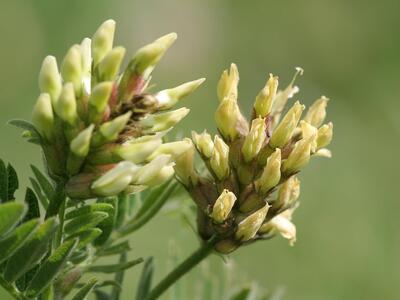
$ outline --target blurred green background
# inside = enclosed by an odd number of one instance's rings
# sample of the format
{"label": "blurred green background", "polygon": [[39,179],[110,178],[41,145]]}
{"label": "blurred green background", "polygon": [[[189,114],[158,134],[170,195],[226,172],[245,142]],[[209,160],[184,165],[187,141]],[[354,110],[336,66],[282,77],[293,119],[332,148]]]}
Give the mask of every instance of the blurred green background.
{"label": "blurred green background", "polygon": [[[180,38],[154,72],[154,81],[160,89],[193,79],[207,76],[207,81],[196,94],[182,102],[193,110],[180,127],[187,134],[193,129],[214,131],[213,112],[217,104],[215,88],[221,71],[235,61],[238,65],[241,77],[239,98],[243,109],[248,113],[252,101],[264,83],[269,72],[279,75],[282,87],[289,83],[296,65],[303,67],[306,73],[296,83],[302,88],[298,98],[308,105],[322,93],[330,98],[328,118],[334,122],[335,138],[331,147],[334,156],[331,160],[315,159],[301,176],[302,185],[301,206],[295,217],[298,230],[298,241],[293,248],[280,238],[241,249],[232,255],[238,265],[234,277],[256,282],[268,289],[284,288],[286,300],[355,299],[400,299],[400,200],[398,196],[400,129],[400,17],[400,1],[383,0],[379,1],[316,0],[302,1],[225,1],[221,0],[185,1],[181,0],[159,1],[118,1],[86,0],[50,1],[2,0],[0,4],[0,85],[0,157],[14,164],[23,177],[23,183],[27,183],[29,163],[40,164],[39,149],[23,141],[19,131],[4,124],[11,118],[30,118],[30,112],[38,94],[37,75],[44,55],[53,54],[60,60],[70,45],[93,33],[101,22],[109,18],[117,20],[116,43],[126,46],[129,53],[165,33],[176,31]],[[157,280],[166,272],[165,258],[171,239],[177,245],[182,260],[197,244],[195,236],[178,218],[163,214],[132,238],[135,256],[156,256]],[[125,282],[124,299],[132,299],[139,267],[129,272]],[[191,285],[200,276],[200,270],[191,273],[186,282]],[[223,264],[220,258],[212,258],[212,265]],[[0,299],[8,298],[0,292]]]}

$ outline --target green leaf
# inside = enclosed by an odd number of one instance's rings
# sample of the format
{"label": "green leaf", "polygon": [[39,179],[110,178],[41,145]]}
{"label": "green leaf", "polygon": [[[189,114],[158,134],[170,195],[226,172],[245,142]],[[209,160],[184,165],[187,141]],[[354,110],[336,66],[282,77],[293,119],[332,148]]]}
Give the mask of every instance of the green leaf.
{"label": "green leaf", "polygon": [[[119,284],[117,285],[122,286],[124,277],[124,270],[119,270],[115,275],[115,281]],[[121,292],[121,288],[113,287],[111,291],[111,295],[112,299],[119,300]],[[120,255],[119,264],[125,264],[127,261],[127,253],[125,252]]]}
{"label": "green leaf", "polygon": [[54,218],[49,218],[42,224],[41,224],[32,237],[21,247],[14,253],[8,261],[4,274],[4,279],[10,282],[13,282],[17,279],[22,275],[35,266],[35,264],[41,260],[47,252],[49,242],[52,238],[58,226],[58,221]]}
{"label": "green leaf", "polygon": [[95,204],[86,205],[72,210],[65,215],[65,219],[68,220],[74,218],[79,217],[86,214],[98,211],[108,212],[113,210],[113,206],[111,204],[103,203],[93,203]]}
{"label": "green leaf", "polygon": [[11,200],[15,200],[14,192],[18,189],[19,185],[18,177],[16,172],[14,168],[13,168],[11,164],[8,164],[7,168],[8,180],[8,201]]}
{"label": "green leaf", "polygon": [[22,129],[33,132],[39,136],[41,135],[39,133],[33,124],[27,121],[20,119],[13,119],[9,121],[8,120],[8,124],[12,125],[21,129]]}
{"label": "green leaf", "polygon": [[76,250],[79,250],[83,248],[94,240],[99,236],[101,235],[102,231],[101,229],[97,228],[91,228],[93,229],[89,229],[82,231],[77,232],[68,237],[67,240],[77,238],[79,239],[78,246],[77,244]]}
{"label": "green leaf", "polygon": [[143,258],[140,258],[129,262],[118,264],[106,265],[102,265],[92,266],[88,267],[88,271],[91,272],[110,273],[114,273],[123,270],[125,270],[143,262]]}
{"label": "green leaf", "polygon": [[102,221],[108,217],[108,214],[104,212],[96,211],[98,212],[93,212],[74,218],[65,225],[64,230],[65,233],[70,235],[74,233],[79,231],[83,231],[94,227]]}
{"label": "green leaf", "polygon": [[11,202],[0,205],[0,237],[8,232],[17,225],[17,223],[21,220],[24,215],[26,211],[26,208],[24,204],[20,203],[12,202]]}
{"label": "green leaf", "polygon": [[[103,200],[105,205],[107,203],[109,206],[106,207],[103,211],[108,213],[108,217],[104,220],[98,224],[98,228],[100,228],[101,229],[103,233],[94,241],[94,245],[96,246],[100,246],[104,244],[108,239],[111,235],[114,229],[116,218],[116,209],[117,203],[115,198],[110,198],[108,199]],[[100,204],[102,203],[97,203]]]}
{"label": "green leaf", "polygon": [[38,168],[33,165],[31,165],[31,168],[35,176],[35,177],[39,184],[41,188],[41,189],[48,199],[51,200],[53,199],[55,193],[55,189],[53,185],[47,178]]}
{"label": "green leaf", "polygon": [[94,288],[98,281],[96,278],[92,278],[73,296],[72,300],[85,300],[88,295],[92,290]]}
{"label": "green leaf", "polygon": [[60,271],[70,255],[77,243],[77,239],[67,241],[62,244],[54,251],[52,255],[48,257],[46,261],[42,264],[38,271],[32,280],[29,284],[25,293],[29,297],[35,297],[44,289],[48,286],[57,275]]}
{"label": "green leaf", "polygon": [[116,218],[115,225],[116,228],[120,228],[124,223],[126,219],[129,207],[129,195],[125,194],[120,194],[117,199],[117,214]]}
{"label": "green leaf", "polygon": [[167,186],[161,191],[157,189],[157,192],[153,196],[152,192],[146,200],[145,200],[144,204],[141,208],[136,216],[124,226],[119,230],[120,234],[124,236],[135,231],[145,225],[151,218],[155,216],[169,198],[171,196],[178,186],[175,181],[170,181]]}
{"label": "green leaf", "polygon": [[247,287],[246,287],[242,289],[237,293],[230,298],[230,300],[248,300],[251,298],[249,298],[251,294],[251,288]]}
{"label": "green leaf", "polygon": [[30,179],[33,189],[38,197],[40,202],[44,209],[47,209],[49,200],[44,194],[41,189],[39,184],[36,180],[36,179],[30,177],[29,179]]}
{"label": "green leaf", "polygon": [[27,188],[25,196],[25,203],[27,204],[28,208],[27,214],[25,215],[24,220],[25,222],[32,219],[41,217],[40,216],[40,213],[38,201],[35,194],[34,193],[30,188]]}
{"label": "green leaf", "polygon": [[94,292],[96,296],[96,300],[113,300],[110,295],[105,292],[101,290],[96,289]]}
{"label": "green leaf", "polygon": [[80,250],[74,251],[70,258],[70,261],[75,264],[75,265],[80,263],[87,259],[89,255],[89,253],[86,249],[82,249]]}
{"label": "green leaf", "polygon": [[20,246],[30,237],[37,227],[39,223],[39,219],[33,219],[17,227],[15,231],[10,235],[4,239],[0,241],[0,264],[9,258]]}
{"label": "green leaf", "polygon": [[6,166],[3,161],[3,160],[0,159],[0,203],[2,202],[6,202],[8,199],[8,172]]}
{"label": "green leaf", "polygon": [[137,290],[136,296],[136,300],[138,300],[145,299],[149,292],[151,287],[152,280],[154,269],[154,265],[152,256],[146,260],[146,261],[143,267],[143,268]]}
{"label": "green leaf", "polygon": [[129,244],[129,241],[124,241],[119,243],[100,250],[97,254],[97,255],[102,256],[107,256],[119,254],[127,252],[131,250],[131,248]]}

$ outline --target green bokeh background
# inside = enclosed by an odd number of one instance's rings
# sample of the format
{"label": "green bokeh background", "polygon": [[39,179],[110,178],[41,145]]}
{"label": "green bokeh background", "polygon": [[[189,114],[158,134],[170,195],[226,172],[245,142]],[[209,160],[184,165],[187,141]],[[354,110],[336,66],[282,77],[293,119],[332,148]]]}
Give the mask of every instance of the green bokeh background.
{"label": "green bokeh background", "polygon": [[[213,112],[217,104],[215,88],[221,71],[235,61],[238,65],[241,77],[239,98],[242,108],[248,112],[255,95],[263,85],[269,72],[279,75],[281,84],[286,86],[294,72],[294,67],[299,65],[305,69],[305,74],[298,81],[301,91],[298,98],[308,105],[322,93],[330,98],[328,118],[335,124],[335,138],[331,147],[334,156],[331,160],[314,159],[301,176],[302,185],[301,206],[295,217],[299,240],[293,248],[280,238],[241,249],[232,255],[237,265],[236,277],[253,280],[271,291],[283,287],[285,300],[356,299],[400,299],[400,200],[398,196],[400,129],[400,17],[400,1],[375,1],[317,0],[301,1],[226,1],[221,0],[185,1],[181,0],[159,1],[116,1],[86,0],[52,1],[2,0],[0,4],[0,157],[13,163],[23,178],[23,184],[27,183],[29,163],[40,164],[39,149],[21,140],[19,131],[4,124],[11,118],[30,118],[30,112],[38,94],[37,77],[41,62],[45,55],[53,53],[60,61],[69,46],[92,34],[101,22],[109,18],[117,20],[116,43],[127,47],[128,53],[166,33],[176,31],[180,38],[154,72],[154,81],[160,89],[200,77],[207,77],[207,81],[197,93],[182,102],[193,110],[180,127],[187,135],[193,129],[214,131]],[[197,242],[195,236],[178,218],[163,214],[132,238],[133,249],[132,256],[156,256],[157,280],[166,272],[165,257],[172,239],[177,246],[182,259],[194,249]],[[140,267],[128,272],[125,282],[123,299],[132,299]],[[192,284],[200,275],[198,270],[191,273],[185,283]],[[213,258],[212,265],[222,264],[220,259]],[[0,291],[0,299],[9,299],[4,294]]]}

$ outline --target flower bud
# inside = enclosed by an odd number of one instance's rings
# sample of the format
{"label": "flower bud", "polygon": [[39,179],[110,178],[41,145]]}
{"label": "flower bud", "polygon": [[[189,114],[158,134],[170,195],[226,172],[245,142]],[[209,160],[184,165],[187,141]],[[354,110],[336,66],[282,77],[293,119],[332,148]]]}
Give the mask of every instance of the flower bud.
{"label": "flower bud", "polygon": [[76,124],[77,118],[77,108],[75,95],[74,88],[72,83],[68,82],[63,87],[60,95],[55,107],[55,111],[60,118],[72,126]]}
{"label": "flower bud", "polygon": [[92,38],[92,49],[93,65],[96,66],[108,53],[112,48],[114,36],[115,28],[115,21],[110,19],[106,21],[99,27],[95,33]]}
{"label": "flower bud", "polygon": [[78,157],[86,157],[89,151],[90,147],[90,142],[94,126],[92,123],[91,125],[84,130],[79,133],[71,142],[70,145],[70,149],[72,153]]}
{"label": "flower bud", "polygon": [[98,69],[100,81],[114,80],[118,74],[120,66],[124,57],[125,53],[125,48],[123,47],[115,47],[104,57],[98,65]]}
{"label": "flower bud", "polygon": [[173,167],[175,163],[171,163],[171,155],[160,155],[147,164],[140,168],[140,170],[135,175],[132,180],[132,183],[136,185],[149,186],[153,186],[158,185],[164,182],[173,176],[174,172]]}
{"label": "flower bud", "polygon": [[318,129],[317,140],[316,139],[317,147],[318,149],[326,146],[329,145],[332,139],[333,133],[333,123],[331,122],[327,124],[325,124]]}
{"label": "flower bud", "polygon": [[332,154],[330,150],[325,148],[320,148],[322,149],[318,149],[314,154],[316,156],[328,158],[331,158],[332,156]]}
{"label": "flower bud", "polygon": [[265,206],[250,215],[243,220],[238,224],[238,226],[237,230],[235,234],[235,238],[243,242],[247,241],[251,239],[255,236],[257,232],[260,228],[267,214],[268,210],[270,206],[267,203]]}
{"label": "flower bud", "polygon": [[279,183],[281,176],[281,170],[280,172],[281,164],[281,149],[277,148],[274,153],[271,154],[267,160],[267,164],[266,164],[260,177],[256,180],[255,185],[257,192],[261,194],[264,194],[274,187]]}
{"label": "flower bud", "polygon": [[94,182],[91,187],[93,192],[97,195],[102,196],[110,196],[117,195],[128,187],[131,182],[134,175],[139,171],[140,167],[128,161],[124,161],[117,164],[114,168],[107,172]]}
{"label": "flower bud", "polygon": [[172,142],[168,143],[165,143],[159,146],[147,159],[148,160],[152,160],[156,158],[157,156],[165,154],[170,155],[173,160],[174,160],[185,152],[190,148],[192,147],[192,143],[190,139],[186,138],[181,141]]}
{"label": "flower bud", "polygon": [[304,120],[310,124],[316,127],[319,127],[323,122],[326,116],[326,109],[327,103],[329,100],[327,97],[323,96],[322,97],[318,99],[312,104],[308,110]]}
{"label": "flower bud", "polygon": [[61,76],[60,76],[55,56],[47,56],[44,60],[41,67],[39,75],[39,88],[42,93],[48,93],[54,106],[60,94],[62,86]]}
{"label": "flower bud", "polygon": [[304,139],[302,139],[296,143],[293,149],[289,155],[286,161],[284,161],[283,166],[283,171],[290,174],[298,171],[308,163],[310,159],[311,145],[315,137],[311,135],[311,137]]}
{"label": "flower bud", "polygon": [[272,134],[271,138],[269,143],[270,143],[271,148],[282,148],[289,141],[292,136],[293,132],[297,126],[302,113],[305,107],[297,101],[293,106],[287,113]]}
{"label": "flower bud", "polygon": [[235,99],[231,96],[232,97],[227,97],[222,100],[220,104],[215,113],[215,118],[217,126],[221,133],[225,138],[229,140],[233,140],[237,137],[238,133],[237,124],[240,117],[240,110],[237,103]]}
{"label": "flower bud", "polygon": [[214,146],[210,160],[210,164],[211,168],[215,174],[218,179],[221,180],[225,179],[229,174],[229,148],[219,136],[215,136],[214,141]]}
{"label": "flower bud", "polygon": [[91,69],[92,65],[91,48],[91,39],[87,38],[84,38],[80,45],[81,54],[82,76],[82,81],[83,89],[86,95],[90,94],[91,88]]}
{"label": "flower bud", "polygon": [[260,116],[263,117],[267,116],[270,112],[272,107],[273,101],[276,95],[278,86],[278,77],[274,77],[271,73],[270,76],[265,86],[259,93],[256,98],[254,105],[254,109],[256,116]]}
{"label": "flower bud", "polygon": [[268,222],[262,225],[259,232],[262,234],[269,233],[273,233],[278,232],[284,238],[289,240],[290,245],[293,245],[296,240],[296,228],[294,224],[287,218],[282,214],[279,214],[273,218]]}
{"label": "flower bud", "polygon": [[311,146],[311,151],[313,154],[316,150],[317,146],[317,137],[318,129],[310,124],[303,120],[300,121],[300,126],[302,134],[302,138],[305,139],[311,138],[312,139]]}
{"label": "flower bud", "polygon": [[94,146],[98,146],[106,142],[110,142],[115,140],[117,139],[120,132],[124,129],[130,118],[132,113],[130,111],[112,120],[102,124],[99,129],[100,134],[97,134],[94,138],[92,142]]}
{"label": "flower bud", "polygon": [[217,91],[218,97],[220,101],[223,101],[226,97],[231,98],[231,97],[236,100],[238,96],[238,91],[239,73],[236,64],[232,63],[230,67],[229,73],[228,74],[228,70],[224,70],[219,81]]}
{"label": "flower bud", "polygon": [[139,122],[142,128],[144,133],[153,133],[168,130],[174,126],[180,121],[191,111],[187,108],[183,107],[176,110],[163,113],[156,114],[152,114],[143,119]]}
{"label": "flower bud", "polygon": [[160,110],[168,109],[175,105],[181,98],[185,97],[195,91],[205,80],[205,77],[200,79],[196,80],[182,84],[174,88],[163,90],[157,93],[155,96]]}
{"label": "flower bud", "polygon": [[153,136],[144,136],[136,139],[130,140],[121,145],[115,152],[119,156],[125,160],[130,161],[134,163],[141,163],[145,161],[162,143],[162,136],[158,134]]}
{"label": "flower bud", "polygon": [[195,150],[193,144],[191,143],[190,147],[182,154],[178,157],[175,160],[175,167],[174,165],[175,172],[181,182],[186,186],[194,185],[197,183],[198,177],[196,172],[194,168],[194,158]]}
{"label": "flower bud", "polygon": [[98,123],[102,120],[104,112],[106,109],[113,87],[113,82],[109,81],[107,82],[102,82],[96,85],[93,89],[91,94],[89,98],[88,113],[88,123]]}
{"label": "flower bud", "polygon": [[63,60],[61,67],[61,74],[64,82],[72,82],[74,87],[75,92],[79,95],[81,90],[82,84],[82,56],[81,49],[80,45],[73,45],[69,50]]}
{"label": "flower bud", "polygon": [[266,139],[266,126],[264,118],[258,117],[252,121],[250,132],[249,132],[244,141],[242,148],[243,157],[246,162],[250,162],[254,158],[255,158],[263,146]]}
{"label": "flower bud", "polygon": [[211,157],[214,146],[214,144],[211,138],[210,133],[209,135],[206,131],[202,132],[204,133],[198,134],[194,131],[192,131],[192,139],[198,150],[204,157],[209,158]]}
{"label": "flower bud", "polygon": [[54,136],[54,117],[50,95],[46,93],[41,93],[34,107],[32,115],[32,119],[33,123],[38,130],[42,136],[48,140],[52,140]]}
{"label": "flower bud", "polygon": [[290,207],[296,202],[299,197],[300,193],[300,182],[296,176],[291,176],[287,181],[282,184],[279,190],[278,195],[276,202],[273,203],[273,207],[277,209],[279,209],[283,207],[286,208]]}
{"label": "flower bud", "polygon": [[235,194],[225,189],[217,199],[213,207],[211,215],[210,215],[213,220],[217,223],[222,223],[226,220],[232,209],[235,203],[237,198],[236,198]]}

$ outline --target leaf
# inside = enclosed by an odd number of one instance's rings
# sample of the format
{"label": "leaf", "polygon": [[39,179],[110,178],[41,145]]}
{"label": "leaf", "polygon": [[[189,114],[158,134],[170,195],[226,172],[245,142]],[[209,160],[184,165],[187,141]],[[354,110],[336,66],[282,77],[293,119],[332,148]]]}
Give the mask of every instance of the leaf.
{"label": "leaf", "polygon": [[70,258],[70,261],[75,264],[78,264],[82,262],[88,258],[89,254],[89,253],[86,249],[82,249],[80,250],[74,251]]}
{"label": "leaf", "polygon": [[129,222],[119,230],[120,234],[123,236],[135,231],[140,228],[148,222],[162,207],[169,198],[170,196],[175,190],[178,186],[175,181],[170,181],[167,186],[161,191],[152,196],[152,192],[146,200],[145,200],[144,204],[141,208],[136,216]]}
{"label": "leaf", "polygon": [[130,251],[131,249],[130,244],[129,246],[129,241],[124,241],[119,243],[100,250],[97,254],[97,255],[102,256],[107,256],[119,254]]}
{"label": "leaf", "polygon": [[32,165],[31,164],[31,168],[35,176],[35,177],[41,188],[41,189],[48,199],[51,200],[53,199],[55,193],[55,189],[53,185],[47,178],[36,166]]}
{"label": "leaf", "polygon": [[26,208],[24,204],[15,202],[8,202],[10,203],[1,204],[0,207],[0,237],[8,232],[17,225],[17,223],[21,220],[24,215],[26,211]]}
{"label": "leaf", "polygon": [[6,166],[3,161],[3,160],[0,159],[0,203],[2,202],[6,202],[8,199],[8,174]]}
{"label": "leaf", "polygon": [[91,272],[109,273],[113,273],[130,268],[132,268],[131,267],[143,262],[143,259],[141,258],[128,262],[120,264],[105,265],[101,265],[93,266],[88,267],[88,271]]}
{"label": "leaf", "polygon": [[92,278],[73,296],[72,300],[85,300],[87,296],[92,290],[96,285],[98,281],[96,278]]}
{"label": "leaf", "polygon": [[30,177],[29,179],[30,179],[33,189],[38,197],[40,202],[44,209],[47,209],[48,205],[48,203],[49,199],[44,195],[41,188],[40,187],[39,183],[34,178]]}
{"label": "leaf", "polygon": [[66,220],[74,218],[79,217],[86,214],[98,211],[109,212],[107,211],[113,210],[113,206],[111,204],[103,203],[95,203],[93,204],[87,205],[74,209],[66,214],[65,217]]}
{"label": "leaf", "polygon": [[36,263],[40,261],[43,256],[47,253],[49,241],[51,240],[58,226],[58,221],[54,218],[48,218],[44,223],[40,225],[33,236],[21,247],[14,253],[8,261],[4,274],[4,278],[6,281],[13,282],[22,275],[35,266]]}
{"label": "leaf", "polygon": [[37,227],[39,223],[39,219],[34,219],[20,225],[11,235],[0,241],[0,264],[9,258],[20,246],[30,237]]}
{"label": "leaf", "polygon": [[252,288],[246,287],[242,289],[237,293],[231,297],[230,298],[229,300],[248,300],[251,294],[251,289]]}
{"label": "leaf", "polygon": [[31,297],[35,297],[44,289],[48,286],[57,275],[67,261],[70,255],[77,243],[77,239],[67,241],[62,244],[54,251],[52,255],[48,257],[46,261],[42,264],[38,271],[32,280],[29,284],[25,292],[26,296]]}
{"label": "leaf", "polygon": [[110,198],[102,201],[106,201],[103,203],[97,203],[100,204],[106,204],[110,206],[105,207],[104,212],[108,213],[108,217],[98,224],[98,228],[100,228],[101,229],[103,233],[95,240],[93,244],[96,246],[100,246],[102,245],[108,240],[112,233],[114,229],[116,218],[116,209],[117,203],[115,198]]}
{"label": "leaf", "polygon": [[75,233],[68,237],[67,240],[75,238],[78,238],[79,240],[77,247],[76,245],[76,250],[79,250],[83,248],[97,238],[102,232],[102,230],[98,228],[91,228],[93,229],[89,229]]}
{"label": "leaf", "polygon": [[137,300],[145,299],[149,292],[151,287],[152,280],[154,269],[154,265],[152,256],[146,260],[146,261],[143,267],[143,268],[137,290],[136,299]]}
{"label": "leaf", "polygon": [[[122,286],[124,277],[124,270],[121,270],[115,274],[115,281],[119,284],[117,285]],[[121,288],[113,287],[111,293],[111,295],[112,299],[119,300],[121,291]],[[127,261],[127,253],[125,252],[120,255],[119,264],[125,264]]]}
{"label": "leaf", "polygon": [[74,218],[65,225],[64,230],[65,233],[70,235],[74,233],[79,231],[83,231],[94,227],[109,216],[108,215],[107,213],[98,211],[99,212],[93,212]]}
{"label": "leaf", "polygon": [[118,199],[117,210],[117,214],[116,218],[115,225],[116,228],[120,228],[124,223],[127,216],[128,211],[129,207],[129,195],[125,194],[120,194],[117,199]]}
{"label": "leaf", "polygon": [[11,200],[15,200],[14,192],[18,189],[19,185],[18,177],[16,172],[14,168],[13,168],[11,164],[8,164],[7,168],[8,182],[8,196],[7,194],[8,201]]}
{"label": "leaf", "polygon": [[39,132],[37,130],[33,124],[27,121],[20,119],[13,119],[9,121],[8,120],[8,124],[12,125],[21,129],[27,130],[32,132],[40,136]]}
{"label": "leaf", "polygon": [[40,213],[38,201],[35,194],[34,193],[30,188],[27,188],[25,195],[25,203],[27,204],[28,208],[27,214],[26,214],[24,218],[24,222],[35,218],[39,218],[40,217]]}
{"label": "leaf", "polygon": [[94,292],[96,296],[96,299],[99,300],[112,300],[111,296],[105,292],[101,290],[96,289]]}

